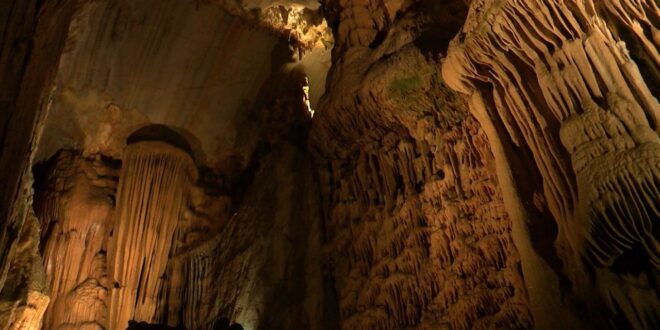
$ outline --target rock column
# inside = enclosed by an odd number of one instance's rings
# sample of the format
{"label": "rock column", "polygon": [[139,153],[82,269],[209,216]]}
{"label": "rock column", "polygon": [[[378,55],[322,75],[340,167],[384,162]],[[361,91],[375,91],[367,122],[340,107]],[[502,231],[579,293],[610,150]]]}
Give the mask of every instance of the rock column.
{"label": "rock column", "polygon": [[136,143],[126,146],[118,191],[115,223],[108,253],[108,257],[112,286],[109,304],[108,329],[126,328],[129,320],[153,322],[156,313],[158,298],[166,268],[174,233],[185,206],[190,183],[196,179],[197,174],[192,157],[182,150],[165,143],[148,141]]}

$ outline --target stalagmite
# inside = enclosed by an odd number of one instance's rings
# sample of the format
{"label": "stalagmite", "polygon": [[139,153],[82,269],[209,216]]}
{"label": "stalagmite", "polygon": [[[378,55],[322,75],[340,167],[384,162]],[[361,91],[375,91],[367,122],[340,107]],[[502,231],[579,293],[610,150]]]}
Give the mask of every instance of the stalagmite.
{"label": "stalagmite", "polygon": [[111,283],[107,329],[118,329],[126,327],[129,320],[154,322],[159,295],[165,273],[173,236],[178,222],[181,218],[190,184],[196,180],[197,172],[191,156],[187,152],[166,143],[151,141],[140,141],[125,147],[117,197],[116,215],[108,252],[109,274]]}

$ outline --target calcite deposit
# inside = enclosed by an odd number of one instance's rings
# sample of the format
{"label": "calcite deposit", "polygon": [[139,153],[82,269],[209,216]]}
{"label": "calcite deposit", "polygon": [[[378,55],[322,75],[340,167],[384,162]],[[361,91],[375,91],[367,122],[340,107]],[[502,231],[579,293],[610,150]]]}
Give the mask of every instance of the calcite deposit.
{"label": "calcite deposit", "polygon": [[120,183],[117,194],[116,214],[108,249],[109,279],[111,283],[108,311],[107,327],[111,329],[127,327],[130,320],[150,323],[156,321],[156,312],[160,293],[174,234],[184,209],[191,182],[195,182],[197,174],[192,158],[185,151],[162,142],[140,141],[127,146],[124,151]]}
{"label": "calcite deposit", "polygon": [[[460,38],[456,39],[443,65],[443,76],[451,87],[470,96],[470,109],[483,125],[494,126],[489,137],[519,152],[516,156],[505,150],[498,155],[502,160],[502,171],[523,171],[543,178],[537,189],[545,201],[541,211],[548,212],[558,229],[554,247],[562,263],[559,273],[570,281],[570,292],[594,319],[603,314],[614,316],[617,327],[652,328],[656,326],[660,302],[657,297],[658,243],[656,224],[660,217],[657,185],[660,177],[658,123],[660,107],[651,90],[658,85],[657,67],[659,58],[652,40],[658,31],[652,22],[658,18],[657,2],[649,1],[506,1],[502,3],[480,1],[473,4]],[[634,59],[653,68],[643,75]],[[515,179],[511,184],[518,194],[530,188],[518,188]],[[529,169],[520,169],[515,162],[528,162]],[[523,204],[527,196],[521,195]]]}
{"label": "calcite deposit", "polygon": [[660,6],[653,0],[91,0],[7,1],[0,10],[0,329],[365,329],[656,329],[660,327],[658,220],[660,216],[660,31]]}
{"label": "calcite deposit", "polygon": [[35,178],[37,182],[34,208],[41,222],[41,247],[44,260],[44,268],[47,275],[51,302],[43,322],[45,328],[77,327],[84,325],[101,325],[104,321],[108,291],[106,257],[108,232],[112,226],[114,203],[118,177],[117,164],[98,155],[86,158],[76,152],[64,149],[38,168],[43,176]]}

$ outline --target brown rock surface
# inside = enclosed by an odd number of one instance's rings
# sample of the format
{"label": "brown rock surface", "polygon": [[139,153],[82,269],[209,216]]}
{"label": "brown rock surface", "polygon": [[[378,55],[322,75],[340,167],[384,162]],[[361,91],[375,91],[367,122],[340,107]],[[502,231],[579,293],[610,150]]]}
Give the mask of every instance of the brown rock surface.
{"label": "brown rock surface", "polygon": [[0,6],[0,327],[11,329],[212,329],[239,322],[245,329],[654,329],[660,325],[658,291],[660,195],[659,144],[660,8],[654,0],[278,0],[10,1]]}
{"label": "brown rock surface", "polygon": [[106,257],[108,232],[112,226],[114,205],[118,175],[116,165],[101,157],[83,158],[77,153],[69,151],[61,151],[48,162],[35,171],[46,177],[36,177],[37,186],[34,207],[41,222],[42,246],[45,269],[48,279],[51,302],[43,323],[45,328],[77,327],[84,325],[90,327],[104,325],[106,309],[105,301],[108,291]]}
{"label": "brown rock surface", "polygon": [[2,34],[0,56],[0,81],[2,93],[0,97],[0,192],[0,291],[3,288],[16,248],[24,224],[30,212],[31,194],[31,163],[39,140],[40,132],[38,122],[42,124],[44,118],[42,109],[48,106],[47,99],[66,37],[70,20],[78,1],[20,1],[5,1],[0,7],[0,30]]}
{"label": "brown rock surface", "polygon": [[[412,18],[430,10],[466,7],[457,2],[436,8],[423,5],[382,7],[377,3],[354,1],[338,8],[339,24],[333,71],[319,113],[315,118],[313,144],[323,161],[321,174],[324,199],[329,213],[326,227],[328,262],[337,288],[342,329],[369,329],[436,328],[459,329],[503,327],[508,328],[526,328],[532,325],[517,252],[511,237],[511,222],[504,208],[487,139],[474,118],[468,115],[466,103],[444,85],[434,60],[426,58],[414,42],[423,41],[425,24],[414,25]],[[400,8],[398,12],[390,13],[391,8]],[[437,42],[449,42],[448,38]]]}
{"label": "brown rock surface", "polygon": [[[657,86],[657,46],[648,38],[658,33],[652,21],[658,18],[657,2],[649,1],[568,1],[560,3],[552,1],[476,1],[472,5],[465,25],[443,65],[443,76],[451,87],[471,96],[470,109],[484,126],[493,126],[489,138],[511,149],[497,152],[502,172],[512,171],[541,176],[542,180],[537,186],[521,187],[521,182],[511,182],[510,186],[523,204],[531,205],[530,188],[543,195],[545,201],[538,211],[549,213],[558,230],[555,245],[543,248],[554,250],[562,262],[556,270],[569,279],[571,288],[562,288],[578,296],[578,304],[584,306],[591,322],[606,321],[620,327],[653,328],[657,322],[660,305],[657,296],[658,245],[656,223],[658,219],[659,138],[657,132],[660,107],[648,86]],[[547,327],[561,318],[551,319],[547,316],[566,314],[565,308],[555,305],[560,293],[532,292],[531,297],[537,320]],[[525,276],[539,288],[555,280],[532,270]],[[642,75],[633,57],[641,64],[651,64],[651,68]],[[531,228],[537,219],[519,219]],[[520,168],[520,163],[527,163],[527,169]]]}
{"label": "brown rock surface", "polygon": [[116,214],[108,247],[108,274],[111,286],[109,295],[107,327],[111,329],[127,327],[130,320],[141,322],[156,322],[158,300],[163,284],[162,278],[165,273],[173,237],[180,218],[186,205],[191,183],[196,181],[197,172],[191,156],[182,150],[162,142],[140,141],[127,146],[124,151],[122,168],[117,195]]}

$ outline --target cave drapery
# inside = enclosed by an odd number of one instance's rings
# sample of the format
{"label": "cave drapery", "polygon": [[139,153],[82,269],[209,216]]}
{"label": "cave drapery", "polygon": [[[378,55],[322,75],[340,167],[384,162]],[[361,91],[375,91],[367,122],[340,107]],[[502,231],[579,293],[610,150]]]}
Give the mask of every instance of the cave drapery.
{"label": "cave drapery", "polygon": [[116,218],[113,224],[113,231],[108,247],[108,262],[111,285],[108,304],[107,328],[126,328],[130,320],[152,323],[157,321],[157,309],[160,291],[163,285],[162,277],[165,272],[174,234],[186,203],[186,199],[191,182],[195,182],[197,174],[192,158],[185,151],[161,142],[143,141],[128,145],[124,152],[116,203]]}
{"label": "cave drapery", "polygon": [[656,0],[202,0],[94,0],[10,0],[0,7],[0,327],[10,329],[112,329],[141,328],[214,329],[236,323],[247,329],[653,329],[660,327],[658,220],[660,216],[660,52],[660,7]]}

